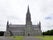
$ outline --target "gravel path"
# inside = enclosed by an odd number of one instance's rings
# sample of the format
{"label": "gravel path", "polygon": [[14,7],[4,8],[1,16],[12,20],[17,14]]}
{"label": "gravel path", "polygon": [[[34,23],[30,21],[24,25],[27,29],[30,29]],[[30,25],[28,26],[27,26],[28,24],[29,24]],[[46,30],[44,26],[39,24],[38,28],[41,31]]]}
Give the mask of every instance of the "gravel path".
{"label": "gravel path", "polygon": [[40,38],[36,38],[31,36],[27,37],[29,36],[26,37],[22,40],[42,40]]}
{"label": "gravel path", "polygon": [[2,36],[1,38],[0,36],[0,40],[15,40],[13,38]]}

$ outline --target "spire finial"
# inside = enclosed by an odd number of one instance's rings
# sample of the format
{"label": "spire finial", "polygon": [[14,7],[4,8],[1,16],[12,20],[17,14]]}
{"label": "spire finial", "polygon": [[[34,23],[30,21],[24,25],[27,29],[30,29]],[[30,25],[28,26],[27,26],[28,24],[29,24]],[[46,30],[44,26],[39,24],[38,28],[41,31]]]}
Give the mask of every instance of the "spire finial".
{"label": "spire finial", "polygon": [[28,4],[28,8],[29,10],[29,6]]}
{"label": "spire finial", "polygon": [[28,12],[29,10],[29,4],[28,6]]}
{"label": "spire finial", "polygon": [[29,6],[28,4],[28,8],[27,13],[30,13]]}

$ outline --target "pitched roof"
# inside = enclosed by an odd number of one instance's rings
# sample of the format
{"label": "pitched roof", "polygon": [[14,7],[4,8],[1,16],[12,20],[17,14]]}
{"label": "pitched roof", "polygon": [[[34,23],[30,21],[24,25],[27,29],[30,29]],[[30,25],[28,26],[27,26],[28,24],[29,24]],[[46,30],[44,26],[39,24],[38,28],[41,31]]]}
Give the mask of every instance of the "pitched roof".
{"label": "pitched roof", "polygon": [[25,27],[25,25],[17,25],[13,24],[15,25],[9,25],[9,27]]}

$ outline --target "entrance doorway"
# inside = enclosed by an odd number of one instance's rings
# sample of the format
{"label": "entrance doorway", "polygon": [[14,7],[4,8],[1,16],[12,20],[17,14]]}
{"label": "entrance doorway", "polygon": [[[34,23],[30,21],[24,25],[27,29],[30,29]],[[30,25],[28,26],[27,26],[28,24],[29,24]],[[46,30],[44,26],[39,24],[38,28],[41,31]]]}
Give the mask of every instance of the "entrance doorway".
{"label": "entrance doorway", "polygon": [[30,36],[29,32],[28,35],[29,36]]}

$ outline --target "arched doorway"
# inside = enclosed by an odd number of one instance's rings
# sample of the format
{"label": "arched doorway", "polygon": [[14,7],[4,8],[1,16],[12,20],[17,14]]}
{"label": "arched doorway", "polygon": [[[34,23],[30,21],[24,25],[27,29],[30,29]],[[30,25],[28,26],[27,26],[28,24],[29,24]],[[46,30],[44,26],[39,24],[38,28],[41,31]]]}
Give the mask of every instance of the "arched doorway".
{"label": "arched doorway", "polygon": [[28,35],[29,36],[30,36],[29,32]]}

